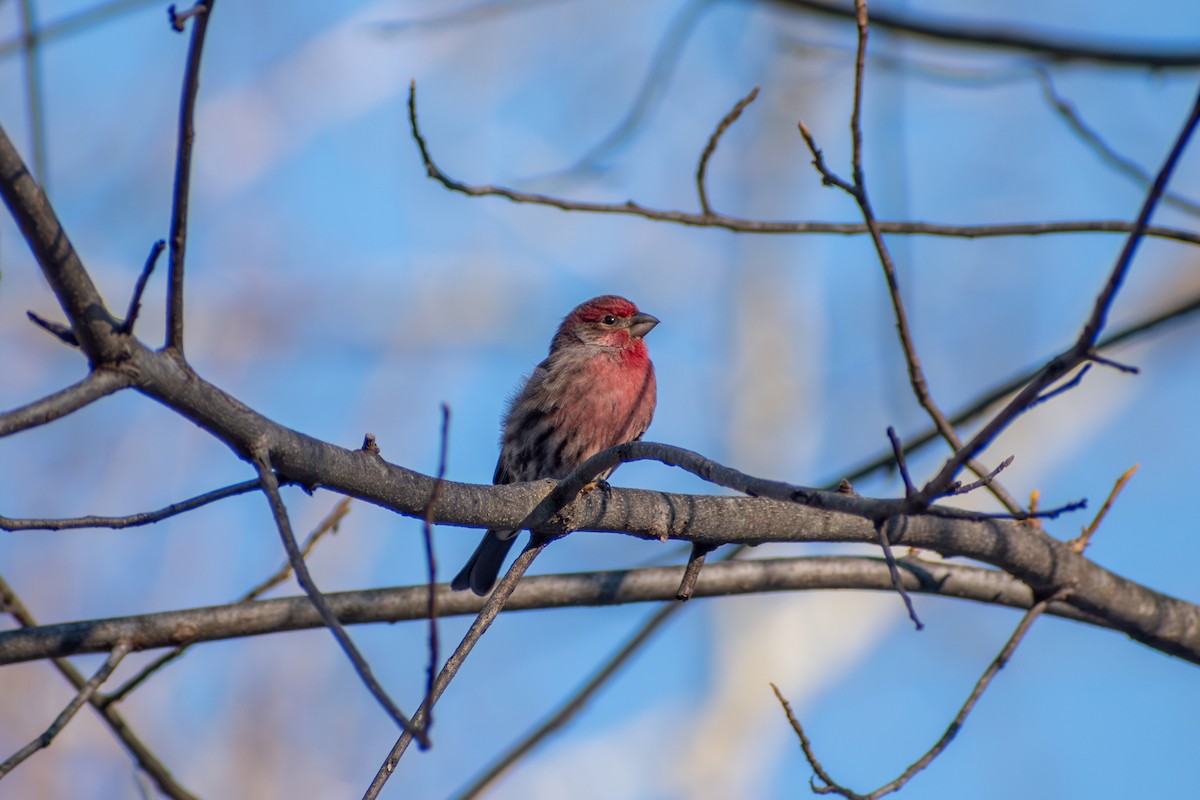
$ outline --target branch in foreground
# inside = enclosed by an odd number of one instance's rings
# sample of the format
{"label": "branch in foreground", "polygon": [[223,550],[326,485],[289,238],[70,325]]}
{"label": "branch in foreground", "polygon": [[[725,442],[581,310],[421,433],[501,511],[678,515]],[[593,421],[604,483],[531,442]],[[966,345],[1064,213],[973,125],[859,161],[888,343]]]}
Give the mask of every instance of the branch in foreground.
{"label": "branch in foreground", "polygon": [[[868,232],[867,225],[859,223],[801,222],[752,220],[720,214],[701,214],[651,208],[629,201],[622,203],[606,203],[574,200],[490,185],[471,185],[452,179],[433,162],[417,121],[414,81],[410,88],[409,111],[411,131],[429,176],[450,190],[474,197],[497,196],[519,203],[548,206],[568,211],[637,216],[650,220],[696,227],[712,227],[738,232],[766,234],[823,234],[860,235]],[[1042,235],[1086,232],[1127,233],[1133,230],[1133,224],[1123,220],[1068,221],[978,225],[953,225],[933,223],[878,221],[881,233],[971,238]],[[1164,226],[1148,226],[1146,235],[1200,245],[1200,233]]]}
{"label": "branch in foreground", "polygon": [[[323,621],[306,597],[289,597],[211,607],[51,625],[0,633],[0,664],[106,651],[124,638],[137,651],[161,647],[324,627]],[[707,564],[694,587],[694,599],[756,593],[811,590],[895,591],[886,562],[878,557],[822,556],[785,559],[727,561]],[[602,606],[673,600],[679,584],[681,566],[524,577],[505,606],[505,611]],[[897,561],[904,586],[908,592],[1022,609],[1032,606],[1033,594],[1027,585],[998,570],[906,558]],[[427,613],[427,584],[408,587],[334,593],[325,595],[338,618],[346,625],[425,620]],[[439,617],[477,615],[486,603],[482,597],[451,591],[444,584],[438,588]],[[1050,607],[1049,614],[1101,627],[1112,627],[1103,618],[1086,614],[1063,602]]]}

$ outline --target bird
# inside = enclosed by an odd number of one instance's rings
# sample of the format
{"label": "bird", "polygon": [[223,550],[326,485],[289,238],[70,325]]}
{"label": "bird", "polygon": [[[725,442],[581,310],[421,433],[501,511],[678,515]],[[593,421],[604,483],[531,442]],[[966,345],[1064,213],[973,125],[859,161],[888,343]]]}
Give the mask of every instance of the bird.
{"label": "bird", "polygon": [[[617,445],[640,439],[650,424],[656,405],[656,377],[644,338],[660,321],[623,297],[604,294],[581,303],[565,317],[551,340],[548,356],[526,378],[510,401],[501,426],[500,452],[493,479],[495,485],[564,477],[591,456]],[[488,595],[519,530],[495,529],[489,530],[450,586],[455,590],[471,589],[476,595]],[[597,484],[607,477],[611,470],[595,478]]]}

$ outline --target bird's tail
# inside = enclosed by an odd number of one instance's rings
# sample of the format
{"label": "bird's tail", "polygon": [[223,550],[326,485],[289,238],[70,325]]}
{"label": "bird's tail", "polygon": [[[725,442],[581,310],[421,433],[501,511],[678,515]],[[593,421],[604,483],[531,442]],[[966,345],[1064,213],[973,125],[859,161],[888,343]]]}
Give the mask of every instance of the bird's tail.
{"label": "bird's tail", "polygon": [[518,530],[489,530],[469,560],[451,583],[451,589],[458,590],[469,588],[479,596],[487,595],[492,588],[505,559],[515,540]]}

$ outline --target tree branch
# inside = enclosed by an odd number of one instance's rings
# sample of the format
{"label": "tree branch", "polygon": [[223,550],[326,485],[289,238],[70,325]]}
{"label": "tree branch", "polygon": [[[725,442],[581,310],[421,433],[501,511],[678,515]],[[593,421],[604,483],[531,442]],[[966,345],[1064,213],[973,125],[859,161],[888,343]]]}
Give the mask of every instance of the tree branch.
{"label": "tree branch", "polygon": [[[1163,69],[1191,69],[1200,66],[1200,51],[1192,50],[1169,51],[1162,48],[1108,47],[1090,42],[1037,35],[1029,31],[1009,29],[1000,24],[973,25],[930,19],[918,19],[902,13],[881,10],[872,12],[873,23],[895,32],[932,40],[973,47],[990,47],[1023,52],[1058,63],[1081,61],[1103,66]],[[775,0],[781,5],[847,20],[855,20],[853,6],[837,5],[819,0]]]}
{"label": "tree branch", "polygon": [[[106,651],[126,639],[134,651],[282,632],[319,629],[325,624],[306,596],[295,596],[176,611],[55,624],[0,632],[0,664]],[[888,566],[882,558],[861,556],[817,556],[780,559],[722,561],[707,564],[694,587],[695,599],[770,592],[825,590],[895,591]],[[575,607],[597,607],[673,600],[683,568],[678,566],[524,577],[505,605],[506,611]],[[999,570],[908,557],[897,560],[901,581],[910,593],[1023,609],[1033,605],[1033,593],[1026,584]],[[427,584],[405,587],[332,593],[325,595],[338,618],[346,625],[425,620],[427,616]],[[439,617],[477,615],[485,605],[484,598],[438,586]],[[1055,603],[1048,614],[1115,630],[1108,620],[1064,603]],[[1190,660],[1200,662],[1200,653]]]}
{"label": "tree branch", "polygon": [[53,394],[0,415],[0,437],[43,425],[72,413],[104,397],[130,386],[133,382],[126,374],[110,370],[98,370],[90,373],[80,381]]}
{"label": "tree branch", "polygon": [[[411,131],[429,176],[450,190],[474,197],[490,196],[503,197],[513,202],[554,207],[566,211],[637,216],[650,220],[696,227],[712,227],[738,232],[766,234],[824,234],[857,235],[869,233],[864,223],[801,222],[751,220],[720,214],[706,214],[648,208],[631,201],[620,203],[605,203],[574,200],[491,185],[471,185],[452,179],[433,162],[417,121],[414,84],[410,87],[409,112]],[[970,238],[1043,235],[1086,232],[1127,233],[1133,229],[1132,223],[1121,220],[1086,220],[1078,221],[991,224],[987,225],[952,225],[935,223],[878,221],[881,233]],[[1145,234],[1192,244],[1200,244],[1200,233],[1163,226],[1148,226]]]}

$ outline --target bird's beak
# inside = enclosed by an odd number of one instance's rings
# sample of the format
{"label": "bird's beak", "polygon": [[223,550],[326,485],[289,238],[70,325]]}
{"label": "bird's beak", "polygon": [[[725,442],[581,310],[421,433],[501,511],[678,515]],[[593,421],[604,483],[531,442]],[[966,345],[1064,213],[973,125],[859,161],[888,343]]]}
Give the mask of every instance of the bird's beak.
{"label": "bird's beak", "polygon": [[652,330],[660,322],[657,318],[649,314],[639,312],[630,317],[630,323],[629,328],[630,336],[634,338],[642,338]]}

